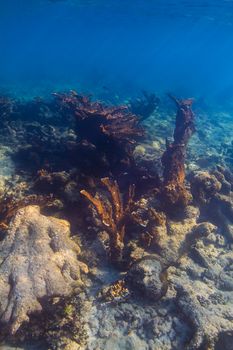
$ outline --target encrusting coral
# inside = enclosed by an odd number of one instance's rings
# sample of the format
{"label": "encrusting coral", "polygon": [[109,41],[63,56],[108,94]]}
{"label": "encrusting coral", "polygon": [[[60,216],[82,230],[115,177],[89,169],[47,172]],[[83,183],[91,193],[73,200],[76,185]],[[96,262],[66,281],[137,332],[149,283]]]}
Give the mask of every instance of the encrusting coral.
{"label": "encrusting coral", "polygon": [[163,176],[164,183],[163,184],[162,194],[165,202],[165,206],[170,206],[174,207],[176,205],[182,206],[186,205],[190,199],[190,195],[185,186],[185,166],[186,148],[189,140],[195,130],[194,121],[194,114],[191,108],[193,101],[192,99],[183,100],[179,100],[174,97],[169,95],[174,101],[177,107],[176,122],[174,134],[174,140],[171,144],[167,142],[166,149],[162,157],[162,163],[164,167]]}
{"label": "encrusting coral", "polygon": [[102,197],[97,193],[95,197],[85,190],[82,190],[81,193],[83,195],[93,204],[101,220],[102,225],[104,229],[108,232],[109,236],[110,248],[110,257],[113,262],[121,262],[123,258],[124,241],[125,233],[125,226],[127,217],[130,213],[130,209],[133,201],[134,193],[134,186],[130,186],[129,190],[128,199],[125,205],[123,204],[120,192],[119,187],[116,181],[112,181],[108,178],[102,178],[101,180],[102,184],[106,187],[110,195],[109,201]]}

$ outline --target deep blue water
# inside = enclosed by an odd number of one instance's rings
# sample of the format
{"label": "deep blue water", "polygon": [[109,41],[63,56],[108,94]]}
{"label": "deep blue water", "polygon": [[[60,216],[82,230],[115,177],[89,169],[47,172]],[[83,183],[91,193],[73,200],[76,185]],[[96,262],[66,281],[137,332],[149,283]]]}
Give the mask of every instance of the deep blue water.
{"label": "deep blue water", "polygon": [[228,103],[233,97],[233,1],[229,0],[175,0],[73,0],[67,1],[63,0],[1,0],[0,5],[0,35],[1,39],[0,50],[0,88],[22,95],[34,95],[43,94],[58,89],[75,88],[91,92],[105,91],[122,96],[132,96],[142,89],[152,90],[161,93],[172,90],[177,94],[197,96]]}

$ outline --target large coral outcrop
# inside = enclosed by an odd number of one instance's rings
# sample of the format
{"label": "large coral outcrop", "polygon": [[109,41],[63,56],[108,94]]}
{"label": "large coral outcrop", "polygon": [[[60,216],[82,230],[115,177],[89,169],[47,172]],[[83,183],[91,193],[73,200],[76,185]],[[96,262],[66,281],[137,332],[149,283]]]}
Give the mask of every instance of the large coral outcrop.
{"label": "large coral outcrop", "polygon": [[6,325],[10,333],[14,334],[24,322],[29,320],[30,314],[42,311],[44,302],[55,296],[69,296],[74,290],[74,289],[82,284],[81,277],[81,272],[87,272],[87,266],[83,263],[78,261],[77,257],[80,252],[79,246],[70,239],[70,228],[67,221],[41,215],[39,206],[29,206],[18,210],[11,222],[6,237],[0,244],[0,320],[2,324]]}
{"label": "large coral outcrop", "polygon": [[164,167],[163,176],[164,182],[164,186],[162,190],[162,194],[165,202],[165,206],[169,207],[170,206],[174,207],[176,205],[182,206],[187,205],[190,198],[190,195],[185,186],[185,164],[186,150],[188,142],[195,130],[194,121],[194,114],[191,108],[193,101],[192,99],[182,100],[178,100],[172,96],[170,96],[175,102],[177,107],[176,122],[174,134],[174,140],[171,144],[167,142],[166,149],[162,157],[162,163]]}

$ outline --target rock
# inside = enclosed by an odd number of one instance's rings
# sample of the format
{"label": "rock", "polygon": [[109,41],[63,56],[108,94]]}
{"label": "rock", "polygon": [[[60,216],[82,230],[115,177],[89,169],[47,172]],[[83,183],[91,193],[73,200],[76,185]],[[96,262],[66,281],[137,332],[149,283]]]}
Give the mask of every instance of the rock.
{"label": "rock", "polygon": [[180,285],[180,287],[178,294],[179,305],[183,312],[192,322],[195,330],[194,336],[189,346],[189,349],[198,349],[206,343],[209,345],[209,349],[214,349],[214,345],[220,334],[225,329],[229,331],[232,330],[232,321],[231,317],[233,309],[226,301],[221,305],[211,302],[210,298],[213,293],[213,289],[206,286],[195,283],[195,285]]}
{"label": "rock", "polygon": [[139,350],[137,349],[144,350],[148,350],[148,346],[146,342],[142,341],[136,334],[130,334],[132,335],[123,336],[119,338],[118,336],[114,336],[114,335],[107,340],[104,347],[105,350],[113,350],[111,349],[118,350]]}
{"label": "rock", "polygon": [[222,172],[218,170],[214,170],[213,173],[213,175],[217,178],[220,183],[221,181],[221,193],[226,194],[224,195],[229,195],[231,191],[232,186],[230,182],[226,180],[226,179],[223,172]]}
{"label": "rock", "polygon": [[127,245],[127,247],[130,252],[129,257],[130,255],[130,260],[132,263],[137,261],[141,259],[147,255],[149,255],[149,253],[144,249],[136,244],[136,242],[132,241]]}
{"label": "rock", "polygon": [[215,347],[215,350],[233,350],[233,331],[229,332],[225,332],[221,333]]}
{"label": "rock", "polygon": [[[232,332],[233,322],[233,296],[232,292],[233,288],[233,276],[232,265],[233,253],[221,240],[216,237],[216,239],[211,238],[212,232],[206,237],[201,237],[196,243],[188,255],[182,257],[177,268],[172,267],[168,269],[168,277],[169,285],[177,291],[176,302],[179,307],[181,312],[186,318],[187,322],[193,330],[193,334],[189,343],[186,349],[200,349],[204,348],[213,349],[220,349],[219,345],[216,348],[216,344],[223,344],[220,340],[221,334]],[[225,347],[220,348],[225,350]],[[227,346],[226,349],[231,349]]]}
{"label": "rock", "polygon": [[194,200],[202,204],[207,203],[216,193],[220,191],[222,186],[221,182],[217,179],[215,175],[211,174],[206,171],[197,171],[192,174],[190,181],[191,183],[191,190]]}
{"label": "rock", "polygon": [[162,225],[158,226],[157,233],[157,244],[159,249],[159,253],[163,261],[167,265],[174,264],[187,250],[191,242],[198,236],[195,231],[199,217],[200,213],[198,208],[193,206],[187,206],[185,210],[185,217],[181,220],[172,220],[168,218],[166,220]]}
{"label": "rock", "polygon": [[194,198],[201,206],[201,210],[205,217],[213,223],[218,226],[224,236],[227,237],[230,242],[233,242],[233,192],[231,191],[232,187],[232,180],[230,174],[228,170],[220,167],[218,167],[218,170],[215,170],[210,173],[201,171],[194,173],[191,177],[191,185],[192,193]]}
{"label": "rock", "polygon": [[82,285],[81,276],[81,272],[87,273],[88,269],[86,265],[77,260],[77,256],[80,252],[79,246],[71,240],[69,222],[42,215],[38,206],[29,206],[19,210],[11,221],[8,232],[4,240],[0,244],[0,321],[9,328],[9,332],[14,334],[24,322],[29,320],[30,314],[36,312],[40,312],[43,308],[44,302],[55,296],[69,296],[74,290],[74,288]]}
{"label": "rock", "polygon": [[231,192],[228,196],[221,194],[216,194],[212,199],[209,204],[208,211],[209,216],[214,222],[216,224],[221,228],[223,234],[228,238],[230,242],[233,242],[233,192]]}
{"label": "rock", "polygon": [[69,180],[69,173],[65,172],[65,171],[49,173],[49,172],[42,170],[43,171],[39,171],[38,176],[33,187],[37,190],[43,193],[60,193]]}
{"label": "rock", "polygon": [[167,288],[166,274],[160,261],[154,257],[148,256],[133,264],[128,273],[126,279],[130,287],[134,293],[139,293],[143,295],[143,297],[147,298],[152,301],[156,301],[166,294]]}
{"label": "rock", "polygon": [[190,338],[191,334],[191,329],[175,304],[171,295],[166,294],[163,298],[154,303],[148,303],[146,296],[139,298],[128,298],[123,302],[106,302],[99,302],[94,299],[89,311],[85,313],[88,338],[86,349],[90,350],[105,349],[118,349],[125,350],[129,349],[134,350],[142,349],[151,350],[178,350],[185,349],[185,345]]}
{"label": "rock", "polygon": [[80,199],[80,193],[77,181],[69,181],[66,185],[64,189],[64,196],[65,200],[69,202],[70,203],[75,203],[79,201]]}

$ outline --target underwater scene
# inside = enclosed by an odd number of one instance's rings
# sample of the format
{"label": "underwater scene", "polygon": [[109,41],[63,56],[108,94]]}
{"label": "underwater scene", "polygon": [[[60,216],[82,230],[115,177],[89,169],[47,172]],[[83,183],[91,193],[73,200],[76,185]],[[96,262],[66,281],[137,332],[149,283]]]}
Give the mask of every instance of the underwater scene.
{"label": "underwater scene", "polygon": [[0,350],[233,350],[233,0],[0,0],[0,278]]}

